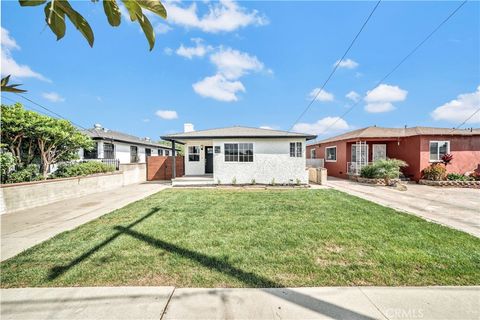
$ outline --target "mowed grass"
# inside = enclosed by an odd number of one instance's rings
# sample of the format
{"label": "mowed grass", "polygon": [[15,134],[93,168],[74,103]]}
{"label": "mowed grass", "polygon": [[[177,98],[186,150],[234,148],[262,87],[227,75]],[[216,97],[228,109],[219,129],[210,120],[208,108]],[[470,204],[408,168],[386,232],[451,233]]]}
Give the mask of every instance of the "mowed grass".
{"label": "mowed grass", "polygon": [[171,189],[163,191],[113,212],[71,231],[65,232],[6,261],[1,264],[1,287],[71,286],[169,285],[184,287],[270,287],[293,286],[406,285],[480,285],[480,239],[334,190],[229,190]]}

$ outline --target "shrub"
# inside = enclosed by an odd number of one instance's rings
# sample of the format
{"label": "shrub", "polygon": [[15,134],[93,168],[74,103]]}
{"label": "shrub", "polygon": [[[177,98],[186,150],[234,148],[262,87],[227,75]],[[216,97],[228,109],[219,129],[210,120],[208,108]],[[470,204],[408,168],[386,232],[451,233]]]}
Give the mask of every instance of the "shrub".
{"label": "shrub", "polygon": [[448,174],[447,175],[447,180],[458,181],[471,181],[475,179],[472,177],[457,173],[450,173]]}
{"label": "shrub", "polygon": [[446,176],[446,170],[445,166],[439,163],[434,163],[428,167],[423,170],[423,178],[427,180],[431,180],[436,181],[445,180]]}
{"label": "shrub", "polygon": [[15,164],[16,163],[15,158],[12,153],[8,152],[1,152],[0,155],[0,160],[1,178],[1,182],[4,183],[8,180],[8,176],[12,170]]}
{"label": "shrub", "polygon": [[36,164],[30,164],[26,166],[26,167],[16,171],[9,174],[7,181],[7,183],[18,183],[23,182],[36,181],[41,179],[40,170],[39,166]]}
{"label": "shrub", "polygon": [[60,178],[80,176],[95,174],[99,173],[103,173],[115,171],[115,166],[106,164],[101,162],[93,161],[87,161],[89,162],[70,163],[60,164],[57,170],[53,174],[53,178]]}
{"label": "shrub", "polygon": [[407,166],[407,163],[401,160],[395,159],[387,159],[383,160],[378,160],[373,163],[366,166],[361,169],[360,176],[366,178],[374,179],[376,178],[380,179],[384,179],[386,185],[390,185],[390,180],[393,179],[398,178],[400,174],[400,168]]}

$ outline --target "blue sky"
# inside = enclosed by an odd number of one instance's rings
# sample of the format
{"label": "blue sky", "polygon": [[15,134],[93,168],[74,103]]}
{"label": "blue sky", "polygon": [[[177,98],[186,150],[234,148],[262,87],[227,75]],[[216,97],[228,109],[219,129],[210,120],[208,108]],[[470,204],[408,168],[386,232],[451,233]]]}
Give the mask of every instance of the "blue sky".
{"label": "blue sky", "polygon": [[[371,2],[170,2],[167,6],[169,20],[150,17],[157,31],[155,49],[150,52],[145,38],[138,25],[124,18],[120,27],[112,28],[107,23],[101,3],[72,2],[73,6],[87,18],[95,33],[95,43],[92,49],[71,24],[67,24],[67,35],[59,42],[45,25],[42,7],[21,8],[17,1],[2,1],[2,75],[8,72],[28,90],[27,96],[85,127],[100,123],[108,128],[154,139],[165,133],[181,131],[185,122],[192,122],[197,130],[233,125],[264,126],[287,131],[308,103],[311,93],[322,84],[375,4]],[[455,2],[382,2],[337,72],[295,129],[329,136],[347,130],[372,125],[400,127],[417,125],[453,127],[457,125],[480,106],[480,2],[470,1],[449,21],[413,56],[379,87],[374,85],[460,3]],[[327,127],[355,101],[360,101],[348,116]],[[479,127],[480,117],[478,113],[466,125]],[[11,94],[4,94],[9,98],[19,99]]]}

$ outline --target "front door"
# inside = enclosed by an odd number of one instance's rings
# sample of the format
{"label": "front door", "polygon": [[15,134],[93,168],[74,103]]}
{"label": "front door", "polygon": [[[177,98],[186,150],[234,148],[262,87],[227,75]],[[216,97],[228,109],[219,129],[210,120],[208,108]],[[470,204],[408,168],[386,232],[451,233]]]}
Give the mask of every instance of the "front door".
{"label": "front door", "polygon": [[205,149],[205,173],[209,174],[213,173],[213,147],[211,146],[206,146]]}
{"label": "front door", "polygon": [[372,156],[372,160],[374,161],[379,160],[384,160],[387,158],[386,151],[386,144],[373,144]]}

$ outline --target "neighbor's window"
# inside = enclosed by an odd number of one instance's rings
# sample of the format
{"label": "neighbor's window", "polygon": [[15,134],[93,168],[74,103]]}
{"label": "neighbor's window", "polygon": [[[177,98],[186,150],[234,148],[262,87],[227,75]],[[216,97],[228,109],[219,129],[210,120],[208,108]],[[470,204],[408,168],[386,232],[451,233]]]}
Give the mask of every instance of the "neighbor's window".
{"label": "neighbor's window", "polygon": [[98,143],[95,143],[93,148],[89,150],[84,149],[83,159],[96,159],[98,158],[97,147]]}
{"label": "neighbor's window", "polygon": [[310,151],[310,157],[311,159],[315,159],[316,157],[316,151],[313,147]]}
{"label": "neighbor's window", "polygon": [[115,158],[114,149],[114,145],[111,143],[105,143],[103,144],[104,152],[104,158],[107,159],[113,159]]}
{"label": "neighbor's window", "polygon": [[300,142],[291,142],[290,145],[290,157],[302,157],[303,153],[302,147],[302,143]]}
{"label": "neighbor's window", "polygon": [[163,156],[163,149],[158,149],[158,154],[159,156]]}
{"label": "neighbor's window", "polygon": [[149,148],[145,148],[145,151],[146,157],[151,156],[151,149]]}
{"label": "neighbor's window", "polygon": [[198,146],[188,146],[189,161],[196,162],[200,161],[200,147]]}
{"label": "neighbor's window", "polygon": [[450,141],[430,141],[430,147],[429,145],[430,155],[430,161],[440,161],[443,155],[450,153]]}
{"label": "neighbor's window", "polygon": [[253,162],[253,143],[224,143],[225,157],[225,162]]}
{"label": "neighbor's window", "polygon": [[325,161],[330,162],[336,162],[337,158],[337,150],[336,146],[332,147],[329,147],[325,148],[326,157]]}
{"label": "neighbor's window", "polygon": [[169,156],[170,154],[170,150],[165,150],[165,156]]}

